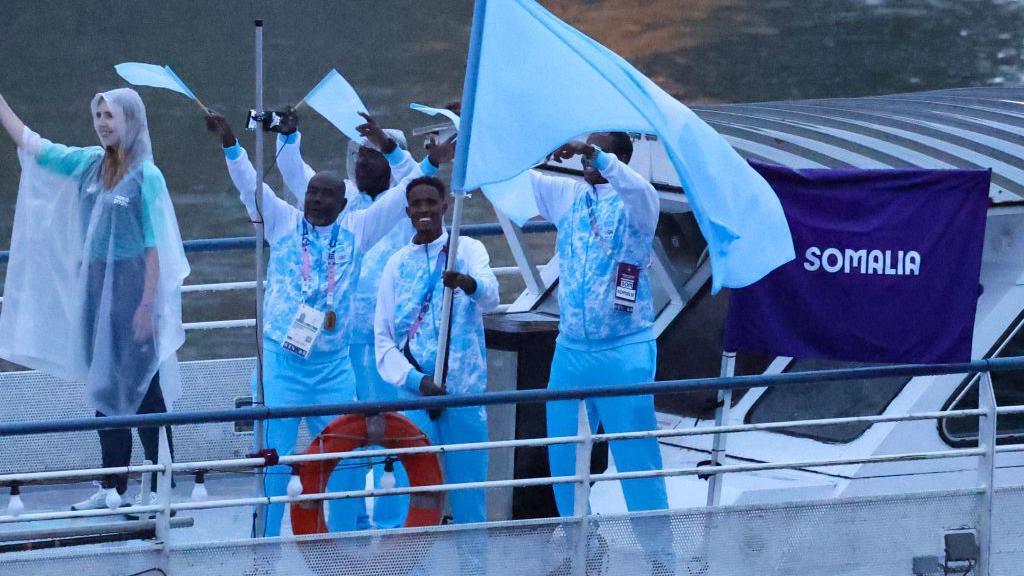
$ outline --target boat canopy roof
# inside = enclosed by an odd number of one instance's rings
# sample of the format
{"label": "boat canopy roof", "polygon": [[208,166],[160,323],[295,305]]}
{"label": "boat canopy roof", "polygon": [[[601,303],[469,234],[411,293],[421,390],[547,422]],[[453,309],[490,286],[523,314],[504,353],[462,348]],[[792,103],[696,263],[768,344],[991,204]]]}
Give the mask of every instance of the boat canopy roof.
{"label": "boat canopy roof", "polygon": [[797,168],[870,168],[993,169],[990,197],[994,203],[1024,202],[1024,86],[952,89],[881,96],[740,104],[698,105],[691,108],[724,136],[745,158]]}

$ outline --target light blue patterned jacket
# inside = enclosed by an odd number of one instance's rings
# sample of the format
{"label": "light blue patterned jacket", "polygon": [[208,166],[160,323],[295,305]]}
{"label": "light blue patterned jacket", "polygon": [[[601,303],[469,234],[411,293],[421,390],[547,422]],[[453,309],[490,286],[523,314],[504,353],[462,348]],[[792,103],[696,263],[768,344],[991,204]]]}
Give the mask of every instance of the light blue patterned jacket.
{"label": "light blue patterned jacket", "polygon": [[[385,264],[390,256],[409,242],[415,231],[407,218],[403,218],[386,235],[364,254],[358,282],[353,294],[350,325],[350,344],[374,344],[373,325],[378,283]],[[277,164],[286,186],[301,203],[309,180],[315,172],[303,159],[301,153],[301,132],[296,132],[289,137],[279,136],[277,144]],[[345,180],[347,201],[345,212],[368,209],[375,201],[370,195],[358,190],[353,180]],[[402,162],[392,166],[392,185],[396,184],[410,174],[416,166],[410,162]],[[422,175],[433,175],[437,169],[425,158],[418,166]]]}
{"label": "light blue patterned jacket", "polygon": [[[299,308],[303,303],[322,311],[327,311],[327,273],[326,258],[332,227],[337,224],[339,232],[336,250],[337,266],[337,280],[334,302],[337,324],[335,329],[322,331],[313,347],[313,356],[348,354],[352,297],[365,253],[401,220],[405,218],[406,195],[405,188],[409,180],[421,174],[407,152],[398,150],[388,157],[393,164],[408,163],[409,176],[393,188],[381,194],[380,198],[370,209],[356,211],[344,210],[332,226],[314,227],[308,224],[312,270],[313,289],[307,296],[302,293],[301,246],[304,217],[302,212],[276,196],[266,183],[262,188],[262,212],[266,238],[271,250],[264,304],[264,338],[280,345]],[[254,196],[256,173],[244,149],[237,145],[225,150],[229,173],[251,218],[255,220],[259,215],[256,209]]]}
{"label": "light blue patterned jacket", "polygon": [[[569,348],[594,351],[653,339],[654,313],[650,279],[647,271],[652,259],[652,243],[659,213],[659,199],[652,185],[612,154],[600,152],[594,163],[609,183],[594,187],[572,178],[543,175],[536,171],[529,172],[534,195],[542,216],[556,225],[558,230],[556,245],[560,269],[558,292],[560,319],[558,343]],[[614,303],[616,273],[620,261],[640,267],[640,277],[635,308],[631,313],[615,310]],[[591,210],[597,225],[596,235],[591,224]]]}
{"label": "light blue patterned jacket", "polygon": [[[377,367],[382,379],[413,394],[418,394],[420,381],[425,373],[432,376],[435,368],[442,301],[444,288],[439,275],[435,285],[426,286],[438,262],[438,254],[449,240],[446,232],[427,245],[408,244],[389,259],[382,274],[377,302],[375,321]],[[449,394],[465,394],[482,393],[486,390],[487,370],[483,314],[498,306],[498,282],[489,265],[489,257],[483,244],[473,238],[461,237],[459,241],[456,270],[474,278],[478,287],[471,296],[458,289],[453,296],[449,369],[446,383]],[[417,316],[428,289],[433,291],[432,301],[414,337],[408,341],[410,328]],[[422,370],[416,370],[401,351],[407,339],[410,351]]]}

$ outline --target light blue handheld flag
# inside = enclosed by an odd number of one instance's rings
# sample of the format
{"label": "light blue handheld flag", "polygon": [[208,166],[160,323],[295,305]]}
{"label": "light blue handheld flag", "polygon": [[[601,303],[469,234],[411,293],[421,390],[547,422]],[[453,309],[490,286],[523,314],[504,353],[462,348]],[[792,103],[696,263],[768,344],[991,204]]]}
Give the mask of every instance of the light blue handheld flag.
{"label": "light blue handheld flag", "polygon": [[[712,291],[749,285],[795,257],[792,239],[780,202],[768,183],[711,127],[622,58],[557,18],[533,0],[477,0],[462,106],[462,127],[453,168],[453,189],[465,191],[512,180],[566,142],[595,131],[620,131],[656,134],[665,147],[708,246],[713,274]],[[527,201],[510,190],[494,203],[509,216],[517,209],[511,205]]]}
{"label": "light blue handheld flag", "polygon": [[362,144],[366,140],[356,131],[356,127],[367,121],[358,114],[368,112],[354,88],[333,68],[303,99],[300,105],[304,102],[320,114],[353,141]]}
{"label": "light blue handheld flag", "polygon": [[188,87],[173,71],[170,67],[136,62],[126,62],[114,66],[116,72],[125,80],[131,84],[136,85],[147,86],[171,90],[185,95],[198,104],[204,111],[208,113],[207,109]]}

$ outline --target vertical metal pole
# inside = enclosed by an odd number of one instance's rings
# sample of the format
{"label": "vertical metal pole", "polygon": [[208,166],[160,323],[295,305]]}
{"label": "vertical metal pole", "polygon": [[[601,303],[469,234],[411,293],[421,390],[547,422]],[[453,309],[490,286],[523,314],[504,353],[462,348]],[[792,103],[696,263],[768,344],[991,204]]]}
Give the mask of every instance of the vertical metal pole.
{"label": "vertical metal pole", "polygon": [[507,243],[525,284],[528,292],[535,296],[539,296],[544,293],[546,286],[539,270],[532,260],[526,248],[524,235],[521,228],[514,223],[500,211],[495,211],[498,222],[506,238]]}
{"label": "vertical metal pole", "polygon": [[[141,477],[140,500],[148,503],[149,494],[154,491],[155,486],[153,484],[157,474],[148,472],[142,474]],[[143,461],[143,465],[153,465],[152,461],[147,459]]]}
{"label": "vertical metal pole", "polygon": [[990,372],[981,373],[979,384],[979,408],[985,411],[984,415],[979,417],[979,446],[983,451],[978,464],[978,486],[981,491],[981,503],[977,525],[979,542],[979,559],[976,571],[977,576],[989,576],[992,538],[992,515],[997,424],[996,401]]}
{"label": "vertical metal pole", "polygon": [[585,576],[587,553],[587,545],[589,524],[590,468],[593,443],[585,399],[580,399],[579,404],[577,434],[581,439],[576,447],[575,474],[579,479],[575,486],[573,513],[576,519],[578,526],[574,555],[573,572],[574,576]]}
{"label": "vertical metal pole", "polygon": [[[732,399],[732,389],[719,389],[718,394],[718,405],[716,409],[715,423],[716,427],[724,426],[728,422]],[[714,474],[709,477],[707,500],[707,506],[719,506],[721,499],[722,486],[724,479],[721,474]],[[725,457],[727,435],[716,432],[713,437],[713,444],[711,457],[712,467],[718,466]],[[722,377],[734,377],[736,352],[724,351],[722,355],[720,373]]]}
{"label": "vertical metal pole", "polygon": [[[162,467],[157,476],[157,498],[162,509],[156,515],[155,531],[157,539],[161,544],[161,557],[162,569],[169,574],[169,554],[171,505],[172,466],[173,462],[171,454],[167,428],[162,426],[159,430],[158,463]],[[144,494],[143,505],[148,505],[148,494]]]}
{"label": "vertical metal pole", "polygon": [[[256,276],[256,322],[257,344],[257,383],[254,401],[254,406],[264,406],[263,340],[264,256],[264,247],[265,231],[261,215],[256,225],[256,248],[255,252]],[[258,19],[255,23],[255,110],[258,116],[264,114],[263,89],[263,21]],[[255,151],[256,187],[254,194],[258,214],[263,215],[262,193],[264,178],[264,133],[260,127],[255,132]],[[254,518],[253,537],[263,537],[265,532],[266,504],[256,506]],[[257,451],[264,449],[264,420],[257,420],[254,425],[254,429]],[[265,470],[261,467],[257,469],[256,479],[260,496],[265,498]]]}

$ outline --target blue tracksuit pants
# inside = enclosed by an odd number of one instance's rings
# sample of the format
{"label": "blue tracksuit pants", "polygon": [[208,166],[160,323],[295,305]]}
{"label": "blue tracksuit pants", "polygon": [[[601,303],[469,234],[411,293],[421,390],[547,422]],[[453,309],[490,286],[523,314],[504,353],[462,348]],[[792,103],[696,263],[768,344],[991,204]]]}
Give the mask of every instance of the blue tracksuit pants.
{"label": "blue tracksuit pants", "polygon": [[[489,439],[485,412],[482,407],[458,407],[444,409],[439,420],[431,420],[425,411],[412,411],[405,413],[427,436],[432,444],[455,444],[485,442]],[[443,466],[445,483],[479,482],[487,480],[488,464],[488,455],[486,451],[471,451],[449,452],[443,454]],[[484,489],[471,489],[448,492],[455,523],[460,524],[486,521],[486,497]]]}
{"label": "blue tracksuit pants", "polygon": [[[609,386],[653,381],[656,363],[656,342],[648,341],[597,351],[581,351],[556,345],[548,387],[552,390]],[[616,397],[587,400],[587,407],[591,430],[595,432],[600,422],[607,433],[657,430],[653,396],[646,396]],[[662,460],[657,441],[653,439],[611,441],[610,447],[618,472],[662,469]],[[666,488],[663,478],[622,480],[622,487],[629,511],[637,511],[667,508]],[[578,405],[577,401],[558,401],[547,404],[547,431],[549,437],[572,436],[577,433]],[[575,474],[575,444],[549,445],[550,470],[553,476],[570,476]],[[553,485],[556,503],[561,516],[572,516],[574,508],[574,484]]]}
{"label": "blue tracksuit pants", "polygon": [[[282,349],[280,345],[269,340],[264,346],[264,376],[265,404],[270,407],[313,404],[327,404],[351,402],[355,400],[355,381],[348,355],[341,355],[322,360],[316,358],[304,359]],[[264,447],[276,449],[280,456],[305,451],[296,447],[300,418],[266,420],[264,424]],[[328,501],[328,528],[332,531],[355,530],[358,504],[349,498]],[[364,485],[365,469],[343,461],[328,480],[327,491],[342,491],[361,490]],[[278,465],[266,468],[264,487],[268,496],[285,495],[291,471],[290,466]],[[284,504],[271,504],[267,509],[265,531],[267,537],[280,535]],[[333,416],[307,418],[306,423],[311,436],[315,437],[333,420]],[[254,373],[252,386],[255,390],[256,377]]]}

